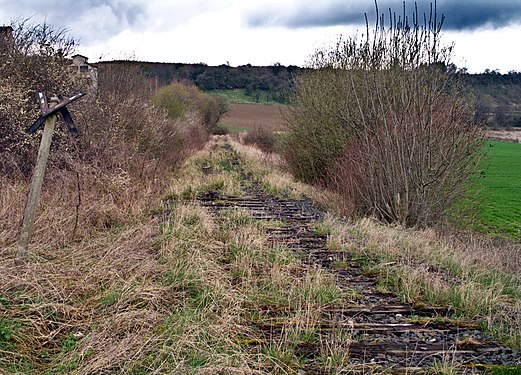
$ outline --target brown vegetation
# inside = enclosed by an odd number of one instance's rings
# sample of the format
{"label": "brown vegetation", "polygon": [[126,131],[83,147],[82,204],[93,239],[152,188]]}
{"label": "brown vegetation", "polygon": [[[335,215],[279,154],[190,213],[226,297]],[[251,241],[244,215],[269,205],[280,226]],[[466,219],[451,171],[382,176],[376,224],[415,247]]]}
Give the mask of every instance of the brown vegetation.
{"label": "brown vegetation", "polygon": [[55,31],[48,25],[27,26],[23,24],[16,27],[14,48],[6,51],[0,65],[2,97],[10,100],[2,100],[0,111],[0,153],[2,160],[0,171],[2,204],[0,221],[2,225],[0,244],[6,246],[15,244],[17,231],[23,210],[24,196],[36,154],[40,133],[29,135],[24,131],[38,116],[38,107],[34,90],[38,88],[50,94],[57,93],[70,95],[81,90],[88,90],[88,95],[70,107],[81,137],[75,138],[60,128],[55,136],[46,177],[41,207],[36,224],[35,238],[44,246],[65,246],[72,241],[87,237],[98,230],[118,227],[143,210],[165,186],[165,177],[171,174],[185,157],[207,141],[207,132],[203,117],[193,110],[204,103],[202,94],[185,98],[182,119],[169,119],[163,110],[154,106],[150,100],[152,89],[138,67],[118,65],[100,69],[98,90],[92,90],[90,82],[68,67],[69,62],[63,54],[74,42],[61,31]]}
{"label": "brown vegetation", "polygon": [[473,110],[456,77],[448,68],[451,48],[439,46],[441,23],[437,23],[435,9],[428,23],[420,24],[418,15],[412,15],[410,25],[405,14],[387,28],[383,24],[383,19],[359,41],[356,37],[339,40],[332,48],[317,52],[311,63],[314,70],[305,73],[299,78],[286,121],[290,129],[285,155],[292,172],[303,181],[323,184],[339,192],[344,198],[353,216],[373,215],[386,222],[395,222],[410,226],[427,226],[439,222],[444,218],[444,214],[468,193],[467,187],[477,167],[481,150],[481,133],[477,125],[472,122]]}
{"label": "brown vegetation", "polygon": [[[331,273],[305,264],[283,244],[272,244],[265,228],[280,225],[276,220],[259,222],[241,210],[225,210],[215,218],[193,198],[210,193],[239,196],[248,182],[232,165],[241,159],[246,172],[257,176],[259,185],[276,196],[309,196],[332,207],[343,207],[346,199],[293,180],[279,168],[284,164],[277,155],[267,155],[255,148],[231,143],[237,151],[223,152],[222,138],[213,138],[202,151],[195,152],[207,138],[200,114],[185,109],[182,118],[171,119],[150,102],[151,91],[147,81],[131,68],[122,66],[100,69],[100,90],[70,107],[82,135],[78,140],[65,133],[57,136],[44,187],[28,261],[23,267],[15,267],[13,261],[37,135],[32,140],[22,131],[37,115],[36,104],[23,78],[24,70],[15,71],[5,60],[0,61],[1,87],[13,100],[0,103],[1,135],[15,134],[17,138],[0,138],[2,165],[0,183],[0,373],[76,373],[80,374],[129,373],[289,373],[300,367],[301,360],[295,348],[305,348],[310,337],[322,344],[316,354],[319,365],[331,373],[349,369],[348,350],[352,338],[350,330],[334,327],[328,336],[317,335],[318,317],[322,310],[350,298],[351,291],[340,289]],[[489,328],[519,344],[521,307],[519,301],[519,249],[515,246],[496,246],[476,240],[465,244],[429,231],[405,230],[364,220],[348,225],[333,214],[317,225],[327,234],[330,249],[359,254],[382,279],[382,286],[400,291],[406,300],[416,303],[425,301],[447,304],[466,317],[482,316]],[[252,322],[262,322],[259,312],[271,306],[282,332],[276,339],[260,337]],[[74,74],[63,88],[50,86],[50,90],[77,90]],[[23,115],[18,122],[7,121],[21,110]],[[266,350],[252,351],[262,338]]]}
{"label": "brown vegetation", "polygon": [[[99,182],[82,192],[85,205],[79,218],[91,218],[77,228],[75,239],[71,241],[76,196],[67,194],[76,182],[50,173],[50,178],[72,186],[53,185],[55,194],[45,190],[30,261],[24,269],[13,267],[16,233],[10,213],[20,211],[24,200],[23,185],[10,185],[1,196],[1,228],[14,240],[2,244],[0,267],[0,308],[5,319],[0,319],[0,370],[7,373],[75,372],[81,374],[120,372],[166,372],[287,373],[301,366],[302,360],[296,353],[311,340],[319,342],[320,365],[332,372],[349,369],[349,346],[353,339],[349,329],[335,326],[328,336],[317,334],[321,312],[343,300],[350,300],[350,291],[339,289],[332,275],[319,268],[307,266],[287,248],[270,242],[265,229],[282,225],[275,220],[257,221],[241,210],[225,210],[215,217],[191,199],[214,191],[239,198],[246,182],[232,166],[229,153],[222,151],[223,138],[217,138],[184,162],[180,172],[166,181],[169,185],[166,201],[155,189],[145,191],[122,172],[109,180],[94,173],[89,183]],[[519,284],[508,275],[518,275],[516,247],[486,247],[474,240],[471,247],[454,239],[440,237],[432,231],[416,231],[384,226],[367,220],[348,225],[333,214],[316,226],[328,234],[328,247],[340,252],[357,253],[361,259],[371,259],[371,267],[382,275],[386,287],[401,291],[410,302],[418,303],[427,300],[451,305],[467,317],[484,316],[490,327],[505,335],[519,330],[519,306],[513,294]],[[335,196],[295,181],[280,169],[284,165],[278,155],[267,156],[258,149],[232,143],[246,172],[258,177],[260,185],[276,195],[300,197],[304,194],[334,207]],[[252,323],[263,321],[281,326],[280,337],[262,337]],[[258,346],[266,347],[261,351],[251,350]],[[267,305],[281,308],[266,310]]]}
{"label": "brown vegetation", "polygon": [[[115,337],[116,327],[133,332],[119,317],[102,322],[97,306],[111,306],[111,302],[98,302],[114,288],[119,289],[121,279],[137,280],[156,274],[152,249],[157,237],[158,221],[149,216],[150,209],[158,205],[170,176],[187,156],[206,142],[207,134],[200,117],[188,109],[183,120],[170,119],[150,101],[151,91],[149,83],[139,70],[121,66],[99,70],[99,91],[91,91],[91,83],[69,68],[62,41],[67,45],[73,45],[62,31],[55,31],[47,25],[30,26],[19,25],[13,49],[6,50],[0,61],[1,100],[0,109],[0,257],[1,276],[0,281],[0,371],[10,373],[39,373],[52,367],[57,371],[72,371],[75,367],[68,364],[67,354],[94,324],[110,327],[106,337],[97,337],[97,344],[103,345]],[[69,106],[81,136],[76,138],[65,132],[60,125],[54,139],[27,261],[23,266],[15,267],[13,261],[27,190],[41,132],[29,136],[24,130],[39,116],[35,90],[53,94],[71,95],[81,90],[89,90],[87,97]],[[148,301],[148,291],[138,290],[131,301]]]}
{"label": "brown vegetation", "polygon": [[272,153],[276,151],[277,145],[277,139],[276,134],[262,127],[256,127],[245,134],[242,138],[242,142],[248,145],[252,145],[257,147],[266,153]]}
{"label": "brown vegetation", "polygon": [[234,144],[244,159],[244,165],[255,175],[266,190],[285,197],[301,198],[305,195],[330,212],[321,225],[330,231],[329,248],[356,254],[362,259],[368,272],[376,272],[380,277],[382,290],[390,289],[398,293],[404,301],[418,305],[430,304],[448,306],[466,318],[479,319],[487,329],[513,345],[521,346],[521,301],[520,244],[503,241],[496,242],[488,238],[471,233],[456,232],[448,228],[443,233],[432,229],[409,229],[395,225],[386,225],[371,219],[360,219],[346,223],[344,215],[346,210],[344,197],[323,189],[306,185],[294,180],[286,171],[285,162],[276,156],[267,157],[259,150],[238,144]]}
{"label": "brown vegetation", "polygon": [[[288,321],[287,334],[297,334],[298,329],[312,328],[317,303],[327,304],[343,292],[334,287],[332,278],[315,268],[306,269],[285,247],[270,245],[262,226],[276,224],[255,222],[245,213],[234,210],[223,212],[219,218],[212,218],[204,208],[184,200],[198,193],[217,190],[227,194],[240,194],[241,177],[229,167],[230,160],[217,143],[212,142],[186,162],[176,180],[169,180],[172,210],[161,210],[155,215],[150,214],[150,207],[161,208],[160,197],[145,193],[147,200],[130,195],[125,179],[99,182],[114,193],[109,198],[104,191],[96,192],[99,202],[88,198],[91,220],[94,213],[104,212],[96,222],[80,226],[75,241],[68,240],[71,217],[63,214],[69,202],[66,195],[51,201],[49,193],[45,197],[44,213],[39,223],[38,241],[33,243],[31,260],[24,269],[13,266],[14,244],[8,243],[3,246],[0,267],[0,308],[6,320],[0,320],[0,370],[8,373],[75,372],[82,374],[117,372],[188,372],[199,367],[211,372],[237,372],[242,373],[282,371],[298,359],[292,355],[287,359],[276,347],[285,348],[285,339],[274,343],[274,352],[248,353],[248,340],[255,338],[256,332],[247,324],[266,303],[292,307],[284,316]],[[18,210],[23,202],[23,193],[12,188],[5,200],[11,203],[5,210]],[[336,350],[330,346],[324,347],[325,352]]]}

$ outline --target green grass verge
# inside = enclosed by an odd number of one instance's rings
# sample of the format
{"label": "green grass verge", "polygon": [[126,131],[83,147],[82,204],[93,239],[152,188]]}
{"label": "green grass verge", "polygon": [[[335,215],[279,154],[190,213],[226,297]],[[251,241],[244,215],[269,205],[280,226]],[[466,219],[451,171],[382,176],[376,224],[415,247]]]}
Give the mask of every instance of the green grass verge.
{"label": "green grass verge", "polygon": [[505,237],[516,240],[521,240],[521,144],[494,141],[486,142],[486,156],[483,161],[483,168],[485,172],[485,177],[477,181],[476,186],[479,192],[479,199],[482,203],[478,213],[475,227],[478,231],[497,236]]}
{"label": "green grass verge", "polygon": [[255,90],[252,92],[247,92],[243,89],[235,89],[231,90],[213,90],[207,91],[208,94],[223,97],[227,102],[232,103],[240,103],[263,104],[268,104],[277,105],[284,104],[280,97],[280,94],[274,93],[269,91]]}

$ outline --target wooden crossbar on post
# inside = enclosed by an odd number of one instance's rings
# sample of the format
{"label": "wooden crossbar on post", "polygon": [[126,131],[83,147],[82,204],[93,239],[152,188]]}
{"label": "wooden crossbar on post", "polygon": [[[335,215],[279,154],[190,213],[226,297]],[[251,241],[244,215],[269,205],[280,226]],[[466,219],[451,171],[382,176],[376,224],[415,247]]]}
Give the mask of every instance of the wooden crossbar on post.
{"label": "wooden crossbar on post", "polygon": [[[34,219],[39,200],[40,195],[49,154],[56,123],[56,114],[52,114],[47,117],[44,127],[36,164],[33,174],[31,184],[25,209],[19,243],[15,258],[15,264],[20,265],[24,263],[27,257],[28,251],[28,247],[33,228]],[[60,100],[56,97],[52,97],[49,103],[49,107],[53,107],[57,105]]]}

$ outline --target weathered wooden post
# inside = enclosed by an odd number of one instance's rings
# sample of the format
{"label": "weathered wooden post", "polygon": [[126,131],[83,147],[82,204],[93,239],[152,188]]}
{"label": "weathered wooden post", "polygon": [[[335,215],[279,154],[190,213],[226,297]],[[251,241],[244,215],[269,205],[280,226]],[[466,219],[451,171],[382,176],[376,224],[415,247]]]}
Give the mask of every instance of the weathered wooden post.
{"label": "weathered wooden post", "polygon": [[65,106],[86,94],[82,93],[61,101],[58,97],[52,97],[48,107],[46,98],[44,93],[38,93],[38,99],[42,115],[28,130],[29,133],[33,133],[44,123],[43,135],[41,140],[36,163],[33,173],[31,184],[25,209],[18,249],[15,256],[15,265],[22,265],[25,261],[27,257],[29,243],[32,232],[35,214],[38,204],[51,145],[56,123],[56,117],[58,112],[61,114],[70,132],[74,134],[78,132],[73,124],[72,117]]}
{"label": "weathered wooden post", "polygon": [[[56,113],[47,117],[44,127],[36,164],[33,174],[31,184],[25,209],[19,244],[15,259],[15,263],[19,265],[24,263],[27,256],[29,242],[32,232],[35,214],[40,195],[49,154],[56,123]],[[51,108],[57,105],[60,100],[56,97],[52,97],[49,103]]]}

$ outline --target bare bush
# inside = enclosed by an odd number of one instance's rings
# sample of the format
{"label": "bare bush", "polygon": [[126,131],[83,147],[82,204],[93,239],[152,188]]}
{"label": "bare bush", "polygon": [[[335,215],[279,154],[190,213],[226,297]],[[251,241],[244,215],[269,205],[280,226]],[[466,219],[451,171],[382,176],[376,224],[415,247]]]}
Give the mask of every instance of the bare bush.
{"label": "bare bush", "polygon": [[90,91],[88,96],[73,105],[72,111],[82,135],[78,141],[69,136],[63,127],[59,127],[54,138],[49,167],[67,168],[63,152],[107,170],[123,169],[141,178],[149,171],[153,174],[157,172],[159,167],[170,169],[186,156],[188,148],[199,148],[206,140],[205,130],[198,123],[194,108],[185,108],[186,116],[178,120],[167,119],[162,110],[151,104],[152,89],[140,68],[129,65],[101,65],[98,91],[89,90],[92,86],[88,79],[71,69],[68,55],[72,53],[77,43],[65,30],[57,30],[47,24],[32,25],[26,20],[13,24],[13,47],[2,50],[3,58],[0,63],[0,152],[3,161],[0,171],[4,176],[27,179],[34,163],[39,134],[29,135],[25,130],[39,115],[35,91],[43,91],[49,95],[56,94],[70,95],[79,91]]}
{"label": "bare bush", "polygon": [[[68,66],[67,55],[73,51],[76,44],[75,40],[67,34],[65,30],[55,29],[47,24],[33,25],[24,20],[13,24],[13,44],[0,51],[0,156],[4,162],[0,166],[0,173],[18,178],[27,177],[31,170],[38,139],[38,135],[28,135],[25,130],[39,115],[38,105],[36,99],[36,92],[41,91],[51,94],[58,94],[69,95],[85,89],[88,83],[81,75],[76,74]],[[54,149],[66,149],[71,147],[72,140],[62,129],[58,128],[53,144]]]}
{"label": "bare bush", "polygon": [[172,171],[189,151],[201,147],[207,139],[207,134],[198,121],[197,115],[189,111],[183,119],[171,119],[165,116],[164,110],[153,105],[151,101],[152,90],[146,78],[136,65],[101,65],[99,72],[99,90],[96,97],[92,96],[81,104],[81,110],[78,116],[79,127],[84,131],[81,143],[83,161],[99,163],[104,169],[115,170],[121,168],[142,179],[147,176],[154,178],[162,171]]}
{"label": "bare bush", "polygon": [[420,22],[417,10],[410,19],[406,16],[405,12],[400,16],[390,14],[390,25],[386,28],[383,15],[379,18],[373,31],[367,31],[360,41],[357,37],[341,39],[332,48],[316,52],[310,64],[314,69],[300,77],[296,90],[291,99],[293,106],[287,118],[287,124],[291,131],[288,138],[286,158],[291,169],[303,180],[327,184],[343,194],[353,208],[355,215],[374,215],[387,222],[397,222],[412,226],[428,225],[440,220],[446,211],[467,193],[466,189],[478,162],[481,148],[479,128],[472,122],[473,110],[449,64],[452,47],[441,46],[439,38],[443,19],[437,19],[436,8]]}
{"label": "bare bush", "polygon": [[276,151],[277,145],[277,138],[274,132],[261,127],[256,127],[248,132],[242,139],[243,143],[248,145],[252,145],[257,147],[266,153],[270,154]]}
{"label": "bare bush", "polygon": [[[49,247],[66,245],[73,239],[122,224],[149,206],[151,197],[159,197],[168,180],[168,176],[190,152],[203,146],[209,135],[200,123],[197,114],[187,111],[183,120],[172,120],[165,115],[164,110],[153,105],[150,99],[152,92],[149,82],[139,69],[125,66],[103,65],[100,69],[98,89],[90,92],[70,108],[80,134],[79,138],[71,137],[62,126],[58,126],[53,141],[38,218],[35,224],[34,241]],[[6,51],[0,63],[0,145],[0,194],[2,198],[0,212],[0,246],[9,246],[15,243],[23,209],[23,200],[36,155],[41,132],[30,136],[25,130],[40,115],[34,90],[67,95],[92,86],[90,82],[69,67],[70,61],[62,55],[64,43],[59,41],[64,35],[58,32],[59,39],[48,36],[53,31],[47,26],[35,26],[27,31],[15,29],[15,41],[13,49]],[[36,46],[40,43],[30,38],[42,38],[58,44],[49,46],[43,54]],[[39,31],[43,29],[46,33],[44,38]]]}

